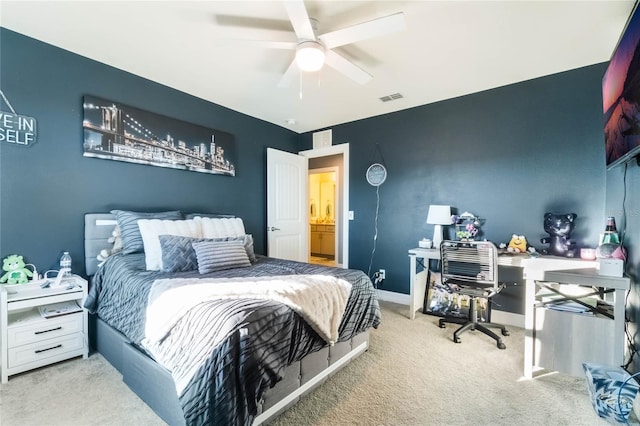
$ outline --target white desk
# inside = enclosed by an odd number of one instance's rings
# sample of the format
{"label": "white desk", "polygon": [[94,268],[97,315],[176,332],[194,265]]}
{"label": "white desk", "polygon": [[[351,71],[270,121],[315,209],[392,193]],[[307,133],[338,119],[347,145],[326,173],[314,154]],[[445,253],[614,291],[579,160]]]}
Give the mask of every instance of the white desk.
{"label": "white desk", "polygon": [[[536,287],[536,280],[559,281],[555,278],[574,280],[578,277],[586,279],[583,275],[571,275],[570,270],[590,268],[595,271],[597,262],[571,258],[552,256],[531,257],[527,254],[506,254],[498,257],[498,265],[501,266],[522,268],[525,282],[525,313],[524,376],[528,378],[532,377],[534,361],[534,332],[535,318],[534,311]],[[439,250],[433,249],[414,248],[408,251],[410,262],[410,304],[409,319],[415,319],[415,313],[422,305],[426,286],[427,270],[416,273],[417,259],[439,259]],[[624,332],[624,326],[620,327],[618,320],[624,322],[624,297],[616,293],[616,308],[615,312],[616,322],[616,333]],[[595,282],[606,283],[611,289],[610,277],[598,276],[591,277]],[[621,341],[616,338],[616,354],[624,353],[624,339]],[[560,271],[558,275],[551,274],[550,271]],[[620,291],[624,292],[624,284],[620,284]],[[629,288],[628,282],[625,288]]]}
{"label": "white desk", "polygon": [[[612,277],[599,275],[595,267],[567,270],[548,270],[538,274],[529,273],[526,288],[525,335],[525,357],[524,376],[531,379],[534,367],[545,368],[577,376],[583,376],[582,362],[589,362],[620,366],[624,363],[625,335],[625,296],[630,287],[630,279],[626,277]],[[570,284],[613,290],[613,319],[600,314],[588,315],[554,311],[538,306],[535,296],[537,283],[542,281]]]}

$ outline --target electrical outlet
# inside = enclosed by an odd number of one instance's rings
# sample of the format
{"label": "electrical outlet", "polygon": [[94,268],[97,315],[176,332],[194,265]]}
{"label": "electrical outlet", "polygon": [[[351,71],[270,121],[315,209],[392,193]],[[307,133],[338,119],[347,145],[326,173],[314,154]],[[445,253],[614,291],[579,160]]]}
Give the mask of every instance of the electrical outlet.
{"label": "electrical outlet", "polygon": [[383,280],[386,278],[386,274],[385,269],[380,269],[379,272],[379,277],[382,281]]}

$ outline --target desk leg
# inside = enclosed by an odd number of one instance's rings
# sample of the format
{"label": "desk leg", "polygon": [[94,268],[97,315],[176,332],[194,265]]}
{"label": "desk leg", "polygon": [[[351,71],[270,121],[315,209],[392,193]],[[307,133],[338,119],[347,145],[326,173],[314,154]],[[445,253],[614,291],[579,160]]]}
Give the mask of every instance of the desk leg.
{"label": "desk leg", "polygon": [[624,365],[625,348],[626,344],[625,331],[625,298],[627,290],[623,289],[616,289],[615,293],[614,312],[614,325],[615,329],[614,333],[615,351],[615,359],[619,366]]}
{"label": "desk leg", "polygon": [[410,295],[409,318],[414,320],[416,311],[423,308],[429,270],[428,267],[418,273],[416,272],[417,262],[417,256],[410,254]]}
{"label": "desk leg", "polygon": [[535,285],[536,287],[535,280],[527,278],[525,282],[525,319],[524,342],[524,377],[528,379],[532,379],[534,356],[534,342],[535,336],[534,332],[535,322]]}
{"label": "desk leg", "polygon": [[417,296],[416,281],[416,255],[409,254],[410,262],[410,292],[409,315],[409,319],[415,319],[415,305],[416,305],[415,301]]}

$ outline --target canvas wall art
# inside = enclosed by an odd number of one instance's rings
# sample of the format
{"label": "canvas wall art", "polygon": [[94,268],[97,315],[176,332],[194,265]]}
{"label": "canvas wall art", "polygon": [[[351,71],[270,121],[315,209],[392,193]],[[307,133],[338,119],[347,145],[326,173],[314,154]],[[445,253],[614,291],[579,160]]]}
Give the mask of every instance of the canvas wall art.
{"label": "canvas wall art", "polygon": [[236,175],[236,153],[233,135],[228,133],[157,114],[112,101],[90,96],[84,96],[83,105],[84,156],[200,172],[232,176]]}

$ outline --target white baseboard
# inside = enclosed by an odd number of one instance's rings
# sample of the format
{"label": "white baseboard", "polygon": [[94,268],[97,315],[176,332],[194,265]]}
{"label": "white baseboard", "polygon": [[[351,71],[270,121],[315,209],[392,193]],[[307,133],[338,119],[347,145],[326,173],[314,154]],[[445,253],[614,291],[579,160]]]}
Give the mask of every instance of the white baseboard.
{"label": "white baseboard", "polygon": [[[519,314],[493,309],[491,313],[491,320],[494,322],[510,326],[516,326],[514,327],[524,328],[525,322],[524,314]],[[377,296],[379,300],[405,305],[408,307],[410,304],[410,295],[377,289]]]}
{"label": "white baseboard", "polygon": [[525,324],[525,318],[524,314],[519,314],[503,311],[492,309],[491,314],[491,321],[497,323],[505,325],[517,327],[524,328]]}
{"label": "white baseboard", "polygon": [[387,291],[377,289],[377,296],[379,300],[386,301],[394,303],[401,304],[409,306],[410,302],[410,295],[394,292]]}

